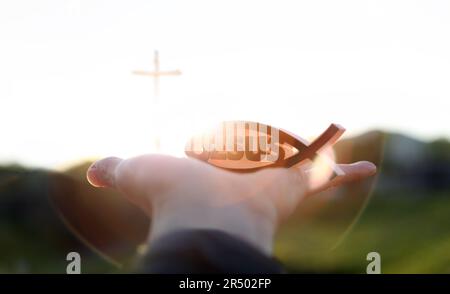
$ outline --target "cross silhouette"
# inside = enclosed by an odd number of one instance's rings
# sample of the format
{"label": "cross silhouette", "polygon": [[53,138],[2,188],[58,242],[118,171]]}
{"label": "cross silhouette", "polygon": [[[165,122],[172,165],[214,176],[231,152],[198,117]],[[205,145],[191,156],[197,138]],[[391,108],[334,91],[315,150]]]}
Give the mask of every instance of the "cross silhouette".
{"label": "cross silhouette", "polygon": [[155,50],[154,53],[154,71],[150,71],[138,70],[133,71],[133,74],[145,76],[149,76],[154,78],[154,102],[156,103],[158,99],[159,93],[159,80],[161,76],[177,76],[181,75],[181,71],[177,69],[178,70],[168,71],[161,71],[160,68],[159,55],[157,50]]}
{"label": "cross silhouette", "polygon": [[[133,74],[152,77],[154,78],[154,97],[153,104],[154,102],[153,108],[158,110],[159,83],[160,76],[177,76],[181,75],[181,71],[177,69],[172,71],[161,71],[160,68],[159,55],[157,49],[154,52],[154,71],[150,71],[138,70],[133,71]],[[161,137],[159,133],[156,133],[153,141],[154,149],[156,152],[160,151]]]}

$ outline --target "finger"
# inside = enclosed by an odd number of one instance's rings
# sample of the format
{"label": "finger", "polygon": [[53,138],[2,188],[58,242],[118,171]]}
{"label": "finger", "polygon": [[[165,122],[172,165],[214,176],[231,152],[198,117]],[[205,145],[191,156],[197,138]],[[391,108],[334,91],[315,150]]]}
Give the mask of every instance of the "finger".
{"label": "finger", "polygon": [[150,155],[144,155],[124,160],[113,157],[103,159],[96,162],[88,169],[87,176],[90,183],[95,186],[100,187],[107,187],[114,188],[130,196],[137,194],[152,194],[160,192],[162,188],[172,185],[174,180],[181,181],[185,175],[184,175],[187,165],[186,160],[168,156],[152,154]]}
{"label": "finger", "polygon": [[87,178],[90,184],[96,187],[106,187],[115,188],[116,184],[116,170],[119,165],[123,160],[119,158],[115,157],[107,157],[109,158],[102,159],[93,163],[89,168],[87,172]]}
{"label": "finger", "polygon": [[144,210],[147,214],[152,215],[152,205],[156,195],[163,195],[168,188],[173,186],[174,182],[183,178],[182,176],[178,176],[181,164],[181,160],[173,157],[158,155],[144,155],[124,160],[114,157],[105,158],[96,162],[88,169],[87,174],[88,181],[94,186],[99,187],[107,187],[115,189],[123,194],[128,200]]}
{"label": "finger", "polygon": [[306,194],[311,195],[324,191],[331,188],[340,186],[351,182],[358,181],[373,175],[376,173],[376,167],[373,163],[366,161],[355,162],[357,163],[347,164],[339,164],[338,166],[344,173],[343,175],[339,175],[333,178],[332,180],[328,181],[323,185],[317,188],[313,189],[309,189]]}

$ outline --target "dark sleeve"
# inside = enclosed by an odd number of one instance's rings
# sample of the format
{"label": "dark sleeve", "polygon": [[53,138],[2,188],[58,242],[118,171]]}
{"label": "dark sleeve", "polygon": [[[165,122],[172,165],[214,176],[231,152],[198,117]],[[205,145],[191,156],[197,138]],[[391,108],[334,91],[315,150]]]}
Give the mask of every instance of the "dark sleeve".
{"label": "dark sleeve", "polygon": [[142,273],[171,273],[175,274],[196,273],[237,273],[248,274],[265,273],[263,274],[284,273],[281,265],[274,259],[266,255],[250,244],[238,238],[224,232],[216,230],[202,230],[185,230],[171,233],[152,243],[147,253],[138,261],[137,272]]}

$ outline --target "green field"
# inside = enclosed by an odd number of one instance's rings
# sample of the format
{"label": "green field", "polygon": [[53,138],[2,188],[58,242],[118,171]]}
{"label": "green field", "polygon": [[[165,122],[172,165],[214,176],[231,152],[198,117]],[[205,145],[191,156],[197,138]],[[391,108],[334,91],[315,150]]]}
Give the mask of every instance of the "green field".
{"label": "green field", "polygon": [[370,200],[365,210],[347,234],[343,234],[343,224],[333,219],[315,221],[299,226],[294,218],[284,225],[278,235],[276,246],[276,255],[286,266],[292,272],[347,273],[365,273],[367,264],[366,257],[367,253],[375,251],[381,254],[381,265],[383,273],[450,273],[450,201],[449,192],[437,195],[428,195],[424,198],[410,198],[406,195],[374,195]]}

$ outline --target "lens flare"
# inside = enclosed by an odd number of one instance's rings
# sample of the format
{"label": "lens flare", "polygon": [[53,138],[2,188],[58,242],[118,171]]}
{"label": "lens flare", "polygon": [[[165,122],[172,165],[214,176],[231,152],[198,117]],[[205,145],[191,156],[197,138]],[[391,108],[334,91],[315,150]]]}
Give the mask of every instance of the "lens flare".
{"label": "lens flare", "polygon": [[332,147],[327,147],[320,152],[320,156],[316,156],[314,160],[311,165],[311,169],[309,169],[309,184],[311,189],[316,189],[323,185],[330,179],[333,174],[333,166],[329,163],[335,161],[335,155]]}

